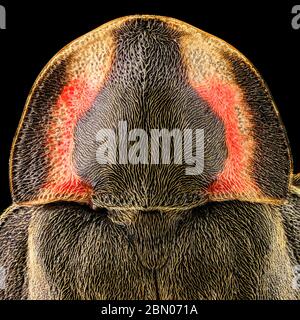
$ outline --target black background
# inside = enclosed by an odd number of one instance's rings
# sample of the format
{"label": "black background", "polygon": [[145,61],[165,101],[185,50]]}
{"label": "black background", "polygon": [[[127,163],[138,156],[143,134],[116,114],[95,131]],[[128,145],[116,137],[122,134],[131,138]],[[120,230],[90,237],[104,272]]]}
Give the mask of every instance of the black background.
{"label": "black background", "polygon": [[7,16],[7,30],[0,30],[0,177],[0,211],[11,203],[8,179],[8,163],[10,148],[27,96],[35,79],[46,63],[64,46],[76,38],[112,19],[129,14],[156,14],[175,17],[217,36],[228,42],[238,49],[254,64],[268,84],[286,127],[292,148],[295,171],[300,172],[299,120],[298,116],[300,89],[300,30],[293,30],[291,24],[292,15],[291,10],[294,5],[300,4],[300,0],[292,2],[285,1],[235,2],[224,1],[220,2],[210,0],[190,2],[183,0],[177,2],[132,0],[119,2],[110,0],[73,2],[61,1],[45,1],[37,3],[31,3],[27,1],[20,3],[11,1],[7,2],[0,0],[0,4],[6,6]]}
{"label": "black background", "polygon": [[[167,319],[184,319],[188,320],[193,319],[221,319],[228,318],[232,320],[245,318],[245,313],[251,319],[261,318],[263,314],[268,314],[269,318],[275,318],[290,319],[299,312],[299,301],[293,301],[204,301],[179,301],[175,300],[169,301],[142,300],[124,301],[111,301],[107,300],[103,301],[9,301],[0,301],[1,312],[9,315],[10,319],[40,319],[46,314],[48,319],[66,319],[66,317],[70,319],[127,319],[156,319],[160,318]],[[198,311],[198,315],[192,314],[168,314],[170,315],[144,314],[148,309],[147,305],[157,305],[162,306],[179,305],[188,305],[190,311],[194,304]],[[136,307],[136,311],[141,308],[142,312],[137,312],[130,318],[126,315],[101,315],[101,311],[102,307],[108,307],[109,304],[114,307]]]}

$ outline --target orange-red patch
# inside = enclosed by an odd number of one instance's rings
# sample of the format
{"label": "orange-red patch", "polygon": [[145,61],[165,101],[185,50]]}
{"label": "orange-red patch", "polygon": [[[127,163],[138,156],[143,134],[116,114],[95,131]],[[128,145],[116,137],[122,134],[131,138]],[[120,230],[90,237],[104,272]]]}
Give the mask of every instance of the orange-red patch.
{"label": "orange-red patch", "polygon": [[52,111],[51,121],[47,135],[46,146],[48,153],[49,169],[47,181],[42,190],[43,193],[59,194],[64,197],[73,197],[77,199],[87,198],[90,194],[92,190],[91,186],[84,182],[80,178],[76,173],[72,160],[74,144],[74,133],[76,125],[81,116],[90,108],[98,92],[98,89],[93,88],[88,85],[87,81],[77,79],[69,82],[63,89]]}
{"label": "orange-red patch", "polygon": [[249,157],[251,150],[246,150],[244,149],[248,142],[244,139],[252,139],[241,132],[240,127],[241,125],[236,106],[242,106],[243,102],[242,94],[240,89],[237,85],[230,83],[225,83],[217,79],[213,79],[202,84],[195,84],[194,86],[198,93],[210,106],[214,112],[223,122],[225,129],[225,136],[228,152],[228,156],[225,162],[223,171],[218,175],[217,179],[209,188],[208,192],[211,194],[241,194],[251,190],[255,184],[249,176],[247,178],[247,172],[249,172],[249,165],[251,165],[251,160]]}

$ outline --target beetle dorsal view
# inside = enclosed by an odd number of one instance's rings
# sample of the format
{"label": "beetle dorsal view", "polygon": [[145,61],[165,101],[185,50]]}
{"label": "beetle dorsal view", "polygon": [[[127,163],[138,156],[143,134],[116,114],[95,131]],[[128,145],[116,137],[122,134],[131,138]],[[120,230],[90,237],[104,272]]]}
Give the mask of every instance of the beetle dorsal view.
{"label": "beetle dorsal view", "polygon": [[10,178],[13,203],[0,217],[0,265],[5,271],[5,286],[0,291],[0,299],[296,299],[300,297],[300,286],[295,271],[300,262],[300,198],[299,175],[294,175],[288,138],[269,90],[256,69],[240,52],[222,40],[177,19],[147,15],[134,15],[111,21],[81,37],[65,47],[48,63],[38,77],[29,95],[12,147],[10,163]]}

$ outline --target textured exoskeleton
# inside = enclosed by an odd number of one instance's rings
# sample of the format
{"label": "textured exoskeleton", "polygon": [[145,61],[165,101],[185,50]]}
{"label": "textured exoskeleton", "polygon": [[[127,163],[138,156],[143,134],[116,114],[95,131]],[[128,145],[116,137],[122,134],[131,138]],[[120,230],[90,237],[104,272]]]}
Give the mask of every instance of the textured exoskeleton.
{"label": "textured exoskeleton", "polygon": [[[13,205],[0,216],[0,264],[2,279],[0,298],[7,299],[299,299],[300,229],[300,175],[293,175],[289,141],[270,92],[258,72],[243,55],[222,40],[175,19],[156,16],[140,15],[121,18],[108,23],[69,44],[54,57],[39,75],[30,93],[12,148],[10,166],[11,189]],[[139,128],[148,131],[152,129],[202,129],[204,133],[204,166],[201,174],[186,174],[186,164],[99,163],[96,156],[100,143],[96,133],[103,128],[117,129],[120,121],[126,121],[129,130]]]}

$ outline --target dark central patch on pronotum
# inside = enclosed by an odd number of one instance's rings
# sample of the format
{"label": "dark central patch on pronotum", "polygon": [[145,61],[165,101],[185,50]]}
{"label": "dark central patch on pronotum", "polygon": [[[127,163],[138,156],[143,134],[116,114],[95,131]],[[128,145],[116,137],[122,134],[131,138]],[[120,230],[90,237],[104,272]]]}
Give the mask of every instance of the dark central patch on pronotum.
{"label": "dark central patch on pronotum", "polygon": [[[182,206],[188,202],[200,202],[205,196],[205,190],[223,168],[227,153],[224,135],[224,127],[221,120],[215,115],[207,103],[201,99],[188,82],[180,51],[179,40],[182,35],[171,29],[163,22],[153,19],[136,19],[127,22],[115,32],[116,49],[114,63],[107,81],[97,96],[91,107],[76,125],[75,136],[74,163],[79,176],[93,187],[94,193],[93,204],[111,206],[120,204],[124,207],[131,206],[152,208],[161,206],[170,207]],[[204,129],[204,171],[199,175],[186,175],[184,160],[182,165],[172,163],[168,165],[160,164],[156,165],[150,164],[128,164],[102,165],[97,162],[96,153],[99,144],[96,140],[96,136],[100,129],[107,128],[117,130],[119,121],[127,121],[128,131],[137,128],[142,129],[148,132],[152,129],[192,129]],[[187,201],[186,195],[192,195]]]}

